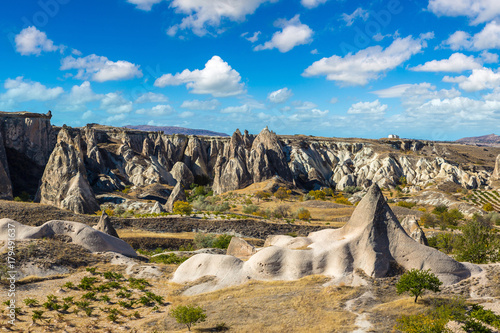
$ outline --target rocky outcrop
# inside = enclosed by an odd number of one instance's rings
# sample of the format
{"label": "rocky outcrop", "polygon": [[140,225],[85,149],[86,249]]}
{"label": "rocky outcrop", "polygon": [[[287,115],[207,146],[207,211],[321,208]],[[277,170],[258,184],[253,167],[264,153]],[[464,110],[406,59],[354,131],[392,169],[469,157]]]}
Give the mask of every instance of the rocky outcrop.
{"label": "rocky outcrop", "polygon": [[288,238],[276,237],[270,240],[271,246],[262,249],[253,255],[245,262],[233,256],[201,254],[192,257],[178,267],[171,281],[177,283],[191,283],[203,277],[211,276],[212,280],[203,282],[187,289],[185,294],[196,294],[246,282],[250,279],[263,280],[295,280],[308,275],[319,274],[331,277],[334,282],[344,282],[353,277],[357,270],[361,270],[369,276],[376,278],[386,277],[394,265],[398,265],[407,270],[414,269],[430,269],[445,284],[454,284],[472,275],[468,267],[437,250],[418,243],[408,236],[386,202],[378,186],[373,184],[359,204],[347,224],[339,229],[327,229],[310,233],[308,237],[302,238],[303,244],[309,244],[306,249],[297,249],[297,243],[301,238],[297,237],[293,242]]}
{"label": "rocky outcrop", "polygon": [[5,150],[3,139],[3,135],[0,127],[0,199],[5,200],[10,200],[13,198],[12,187],[8,165],[7,156]]}
{"label": "rocky outcrop", "polygon": [[12,219],[0,219],[0,238],[7,239],[8,230],[14,225],[16,232],[16,240],[19,241],[31,239],[52,238],[57,235],[63,235],[71,237],[72,243],[82,246],[92,252],[116,252],[131,257],[137,257],[136,253],[130,245],[118,238],[112,236],[81,223],[66,221],[56,221],[58,220],[49,221],[38,227],[26,226]]}
{"label": "rocky outcrop", "polygon": [[247,258],[251,256],[257,252],[256,248],[243,239],[239,237],[232,237],[226,253],[228,255],[234,256],[243,259]]}
{"label": "rocky outcrop", "polygon": [[102,214],[97,225],[94,228],[97,230],[107,234],[114,237],[119,238],[119,237],[111,222],[109,215],[105,212],[102,212]]}
{"label": "rocky outcrop", "polygon": [[87,173],[85,168],[79,135],[72,137],[68,129],[62,128],[58,135],[56,146],[49,159],[42,178],[40,190],[40,202],[79,213],[93,213],[100,209],[95,197],[94,193],[87,180]]}
{"label": "rocky outcrop", "polygon": [[193,174],[184,162],[176,162],[171,171],[172,176],[175,181],[175,184],[180,181],[186,188],[194,182],[194,178]]}
{"label": "rocky outcrop", "polygon": [[412,238],[419,243],[424,245],[428,245],[428,242],[424,232],[421,228],[419,224],[418,225],[417,217],[413,215],[408,215],[401,221],[401,225],[407,234]]}
{"label": "rocky outcrop", "polygon": [[174,188],[168,199],[166,204],[165,207],[168,212],[173,212],[174,204],[175,202],[180,201],[186,201],[185,188],[182,182],[178,182],[176,186]]}
{"label": "rocky outcrop", "polygon": [[495,167],[491,177],[492,180],[500,180],[500,155],[498,155],[495,162]]}
{"label": "rocky outcrop", "polygon": [[165,212],[165,210],[161,204],[157,201],[152,208],[150,212],[150,214],[160,214]]}

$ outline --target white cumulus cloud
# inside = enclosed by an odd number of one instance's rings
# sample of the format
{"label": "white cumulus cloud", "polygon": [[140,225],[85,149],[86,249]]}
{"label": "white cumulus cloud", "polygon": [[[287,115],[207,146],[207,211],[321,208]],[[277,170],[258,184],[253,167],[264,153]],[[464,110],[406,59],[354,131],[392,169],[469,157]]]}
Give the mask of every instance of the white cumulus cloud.
{"label": "white cumulus cloud", "polygon": [[242,83],[240,74],[218,56],[214,56],[205,64],[205,68],[200,70],[198,69],[191,71],[187,69],[180,73],[174,75],[170,74],[166,74],[162,76],[155,81],[154,85],[158,87],[172,86],[185,84],[192,94],[210,94],[216,97],[222,97],[238,95],[245,92],[244,84]]}
{"label": "white cumulus cloud", "polygon": [[180,30],[191,29],[197,36],[203,36],[208,33],[208,28],[212,26],[216,28],[220,26],[222,20],[227,19],[234,22],[239,21],[243,21],[248,14],[253,14],[258,7],[262,4],[269,1],[273,2],[278,0],[209,0],[172,0],[169,6],[174,9],[176,13],[186,15],[182,20],[180,24],[174,26],[168,29],[170,35],[173,36]]}
{"label": "white cumulus cloud", "polygon": [[282,30],[274,33],[272,39],[261,45],[256,46],[254,49],[256,51],[276,48],[283,53],[288,52],[296,46],[312,43],[313,30],[308,26],[300,22],[300,16],[296,14],[291,20],[280,19],[275,22],[275,26],[283,28]]}
{"label": "white cumulus cloud", "polygon": [[500,85],[500,74],[498,70],[494,71],[489,68],[482,68],[473,70],[471,76],[462,76],[454,77],[446,76],[443,78],[443,82],[458,83],[460,88],[466,91],[471,92],[483,90],[488,89],[494,89]]}
{"label": "white cumulus cloud", "polygon": [[51,52],[59,50],[65,48],[62,45],[58,46],[54,44],[52,40],[48,39],[46,33],[39,31],[35,26],[31,26],[22,30],[19,34],[15,36],[16,51],[23,55],[39,55],[43,52]]}
{"label": "white cumulus cloud", "polygon": [[162,105],[157,105],[149,109],[143,108],[136,111],[137,114],[143,114],[151,116],[163,116],[167,115],[172,114],[174,110],[172,106],[168,105],[160,104]]}
{"label": "white cumulus cloud", "polygon": [[462,31],[457,31],[451,35],[447,40],[443,41],[442,45],[453,50],[458,50],[462,49],[467,50],[483,50],[496,49],[500,48],[500,23],[493,21],[485,25],[485,27],[479,32],[473,36],[466,32]]}
{"label": "white cumulus cloud", "polygon": [[193,100],[185,101],[181,104],[181,108],[183,108],[193,110],[214,110],[218,107],[220,106],[220,102],[216,99],[212,99],[212,100],[203,101],[197,100]]}
{"label": "white cumulus cloud", "polygon": [[437,90],[435,85],[425,82],[424,83],[414,84],[404,84],[398,85],[385,89],[371,92],[382,98],[399,98],[402,100],[402,104],[407,107],[413,107],[421,105],[427,101],[433,99],[441,99],[458,97],[461,95],[459,91],[453,88],[448,90],[448,89]]}
{"label": "white cumulus cloud", "polygon": [[415,39],[411,36],[395,39],[391,45],[384,49],[380,46],[374,46],[360,51],[355,54],[350,53],[343,57],[335,55],[315,62],[304,71],[303,76],[309,77],[325,75],[328,80],[336,81],[342,85],[365,85],[371,80],[377,79],[386,72],[395,68],[411,58],[415,54],[419,53],[423,48],[427,46],[425,39],[433,37],[433,34],[427,34],[420,38]]}
{"label": "white cumulus cloud", "polygon": [[500,16],[500,2],[496,0],[429,0],[428,10],[439,16],[444,16],[455,17],[464,16],[472,19],[471,23],[475,25],[490,21]]}
{"label": "white cumulus cloud", "polygon": [[305,7],[310,9],[313,8],[314,8],[322,4],[327,2],[329,0],[301,0],[301,4]]}
{"label": "white cumulus cloud", "polygon": [[148,92],[139,96],[135,101],[135,103],[139,104],[148,103],[159,103],[166,102],[169,100],[168,99],[165,95],[157,93],[149,92]]}
{"label": "white cumulus cloud", "polygon": [[360,7],[359,7],[351,14],[350,15],[345,13],[342,14],[342,18],[346,23],[347,26],[351,26],[354,22],[355,20],[359,18],[365,21],[369,18],[369,12],[365,10]]}
{"label": "white cumulus cloud", "polygon": [[121,94],[117,93],[107,93],[101,100],[100,108],[111,114],[121,114],[130,113],[133,109],[133,103],[130,101],[124,98]]}
{"label": "white cumulus cloud", "polygon": [[141,10],[148,11],[150,11],[151,10],[153,5],[160,3],[163,0],[127,0],[127,2],[133,4],[137,6],[135,7]]}
{"label": "white cumulus cloud", "polygon": [[467,56],[461,53],[454,53],[448,59],[438,60],[434,60],[427,62],[423,65],[419,65],[410,69],[414,71],[425,72],[457,72],[457,73],[469,70],[482,68],[482,64],[473,56]]}
{"label": "white cumulus cloud", "polygon": [[383,104],[381,104],[379,100],[376,100],[372,102],[361,102],[353,104],[349,109],[347,113],[349,114],[353,114],[358,115],[362,114],[374,116],[383,116],[388,107],[387,105]]}
{"label": "white cumulus cloud", "polygon": [[285,87],[276,91],[270,92],[267,99],[273,103],[283,103],[287,101],[293,94],[291,90]]}
{"label": "white cumulus cloud", "polygon": [[5,80],[4,85],[6,92],[0,95],[0,100],[7,103],[13,103],[29,101],[46,101],[58,98],[64,91],[62,87],[48,88],[40,83],[26,80],[21,75],[15,79],[9,79]]}
{"label": "white cumulus cloud", "polygon": [[85,57],[75,58],[73,56],[69,56],[61,60],[61,70],[66,70],[77,69],[78,71],[76,78],[100,82],[131,79],[135,77],[141,78],[143,74],[138,65],[122,60],[114,62],[103,56],[98,56],[93,54]]}

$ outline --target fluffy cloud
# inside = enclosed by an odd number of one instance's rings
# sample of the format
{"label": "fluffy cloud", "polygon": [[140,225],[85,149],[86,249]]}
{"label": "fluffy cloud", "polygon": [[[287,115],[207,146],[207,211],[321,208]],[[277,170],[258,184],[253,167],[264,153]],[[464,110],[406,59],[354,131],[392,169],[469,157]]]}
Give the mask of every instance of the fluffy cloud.
{"label": "fluffy cloud", "polygon": [[329,0],[301,0],[301,4],[305,7],[310,9],[319,6],[319,5],[327,2]]}
{"label": "fluffy cloud", "polygon": [[146,11],[150,11],[153,5],[160,3],[163,0],[128,0],[126,1],[130,3],[136,5],[136,8]]}
{"label": "fluffy cloud", "polygon": [[251,111],[251,107],[249,105],[245,104],[244,105],[238,106],[233,106],[227,107],[221,110],[221,113],[231,114],[240,113],[248,113]]}
{"label": "fluffy cloud", "polygon": [[349,109],[347,113],[350,114],[359,115],[361,114],[373,116],[383,116],[388,107],[387,105],[383,104],[381,104],[379,100],[376,100],[372,102],[360,102],[352,105]]}
{"label": "fluffy cloud", "polygon": [[201,70],[196,69],[192,71],[186,69],[182,72],[174,75],[170,74],[166,74],[157,79],[153,85],[160,87],[185,84],[192,94],[210,94],[216,97],[222,97],[238,95],[245,92],[244,85],[241,81],[241,75],[218,56],[214,56],[205,64],[205,68]]}
{"label": "fluffy cloud", "polygon": [[329,110],[326,110],[322,111],[319,109],[314,108],[314,109],[309,110],[307,111],[303,110],[298,112],[294,114],[289,117],[289,120],[296,122],[301,122],[308,121],[312,119],[322,118],[326,116],[329,112]]}
{"label": "fluffy cloud", "polygon": [[466,91],[471,92],[483,90],[488,89],[494,89],[500,85],[500,74],[498,70],[494,72],[494,71],[488,68],[474,69],[469,77],[464,76],[452,77],[446,76],[443,78],[443,82],[458,83],[460,88]]}
{"label": "fluffy cloud", "polygon": [[318,106],[314,103],[309,101],[303,101],[305,102],[299,101],[293,101],[292,104],[297,110],[310,110],[315,108]]}
{"label": "fluffy cloud", "polygon": [[256,46],[254,49],[256,51],[276,48],[283,53],[288,52],[296,46],[311,43],[312,41],[312,36],[314,32],[307,25],[300,23],[300,16],[296,14],[291,20],[280,19],[275,22],[275,26],[283,28],[282,30],[274,33],[272,39],[261,45]]}
{"label": "fluffy cloud", "polygon": [[447,121],[455,122],[470,121],[472,120],[477,121],[485,120],[494,115],[494,113],[500,109],[500,101],[490,101],[476,100],[464,97],[458,97],[451,99],[434,99],[426,103],[415,109],[414,114],[420,117],[428,115],[435,117],[440,117],[440,119],[448,119]]}
{"label": "fluffy cloud", "polygon": [[149,92],[143,94],[136,99],[135,103],[139,104],[148,103],[159,103],[166,102],[169,100],[168,99],[165,95],[151,92]]}
{"label": "fluffy cloud", "polygon": [[353,13],[349,15],[344,13],[343,15],[342,13],[342,18],[346,23],[347,26],[351,26],[354,22],[355,20],[359,18],[365,21],[369,18],[369,14],[368,11],[364,10],[363,9],[359,7]]}
{"label": "fluffy cloud", "polygon": [[39,31],[35,26],[30,26],[30,27],[23,29],[19,34],[15,36],[16,51],[23,55],[40,55],[42,51],[45,52],[51,52],[59,50],[64,48],[62,45],[58,46],[54,45],[53,41],[47,38],[46,33]]}
{"label": "fluffy cloud", "polygon": [[270,92],[267,99],[273,103],[283,103],[287,101],[293,94],[291,90],[285,87],[276,91]]}
{"label": "fluffy cloud", "polygon": [[500,2],[493,0],[429,0],[428,10],[439,16],[448,16],[453,17],[464,16],[468,17],[472,20],[471,23],[475,25],[489,21],[499,16],[500,16]]}
{"label": "fluffy cloud", "polygon": [[192,112],[190,111],[186,111],[179,114],[180,119],[181,118],[191,118],[195,116],[196,115]]}
{"label": "fluffy cloud", "polygon": [[48,88],[40,83],[27,80],[20,76],[15,79],[7,79],[4,84],[6,92],[0,95],[0,100],[7,103],[13,103],[29,101],[46,101],[58,98],[64,91],[62,87]]}
{"label": "fluffy cloud", "polygon": [[457,31],[451,35],[448,39],[443,42],[443,45],[448,47],[453,50],[458,50],[462,49],[469,50],[481,50],[496,49],[500,48],[500,23],[493,21],[485,25],[485,26],[482,30],[473,36],[466,32],[462,31]]}
{"label": "fluffy cloud", "polygon": [[143,108],[136,111],[137,114],[153,116],[163,116],[167,115],[172,114],[174,110],[173,110],[172,106],[168,105],[157,105],[149,109],[147,109]]}
{"label": "fluffy cloud", "polygon": [[141,66],[125,61],[118,61],[114,62],[105,57],[93,54],[88,56],[79,58],[74,58],[73,56],[69,56],[63,59],[61,63],[61,70],[77,69],[78,73],[75,77],[78,79],[89,79],[93,81],[101,82],[117,80],[125,80],[143,76],[142,71],[138,68]]}
{"label": "fluffy cloud", "polygon": [[181,104],[181,108],[184,108],[192,110],[214,110],[218,107],[219,107],[220,103],[218,100],[214,99],[205,101],[195,100],[185,101]]}
{"label": "fluffy cloud", "polygon": [[410,36],[403,39],[399,38],[395,39],[391,45],[384,49],[380,46],[374,46],[360,51],[355,54],[350,53],[343,57],[335,55],[329,58],[324,58],[315,62],[304,71],[303,76],[309,77],[316,76],[325,75],[327,79],[339,82],[342,85],[365,85],[371,80],[377,79],[386,72],[395,68],[409,59],[415,54],[419,53],[423,48],[427,46],[425,39],[431,38],[433,34],[428,34],[416,40]]}
{"label": "fluffy cloud", "polygon": [[255,32],[254,33],[251,37],[246,37],[248,34],[247,32],[242,34],[241,37],[244,37],[244,38],[252,43],[254,43],[259,40],[259,35],[262,33],[259,31]]}
{"label": "fluffy cloud", "polygon": [[65,96],[61,102],[58,107],[68,111],[86,110],[86,105],[87,103],[99,100],[103,98],[104,96],[96,93],[92,90],[90,82],[86,81],[79,85],[73,86],[69,94]]}
{"label": "fluffy cloud", "polygon": [[[176,13],[188,15],[183,18],[181,23],[169,29],[170,35],[175,35],[179,30],[190,29],[198,36],[202,36],[208,33],[207,27],[219,27],[223,18],[232,21],[242,21],[248,14],[253,14],[258,7],[262,4],[269,1],[273,2],[277,0],[212,0],[208,1],[204,0],[174,0],[170,3],[170,7],[175,9]],[[140,1],[145,3],[146,0]]]}
{"label": "fluffy cloud", "polygon": [[414,107],[419,106],[431,99],[442,99],[459,97],[461,95],[459,91],[453,88],[449,90],[445,89],[440,90],[436,90],[436,86],[432,85],[429,83],[424,82],[419,84],[406,84],[398,85],[385,89],[372,92],[382,98],[400,98],[402,102],[403,106],[411,108]]}
{"label": "fluffy cloud", "polygon": [[117,93],[108,93],[101,99],[101,103],[100,107],[107,112],[113,114],[121,114],[130,113],[133,109],[133,103],[124,98],[123,96]]}
{"label": "fluffy cloud", "polygon": [[410,69],[414,71],[425,72],[461,72],[469,70],[482,68],[482,65],[472,56],[467,56],[461,53],[453,53],[449,59],[439,60],[434,60],[427,62],[423,65],[419,65]]}

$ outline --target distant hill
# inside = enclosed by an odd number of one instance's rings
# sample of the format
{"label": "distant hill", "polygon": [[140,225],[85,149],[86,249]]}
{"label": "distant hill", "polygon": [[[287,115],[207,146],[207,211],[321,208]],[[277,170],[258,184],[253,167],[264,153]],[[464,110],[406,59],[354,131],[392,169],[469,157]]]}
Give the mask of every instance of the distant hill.
{"label": "distant hill", "polygon": [[500,136],[493,134],[489,134],[491,135],[487,135],[475,137],[468,137],[457,140],[455,141],[457,142],[470,145],[494,146],[500,146]]}
{"label": "distant hill", "polygon": [[189,135],[206,136],[211,136],[228,137],[229,135],[225,133],[214,132],[212,131],[200,129],[193,129],[171,126],[161,126],[139,125],[128,125],[124,128],[134,129],[144,131],[161,131],[168,135],[179,134]]}

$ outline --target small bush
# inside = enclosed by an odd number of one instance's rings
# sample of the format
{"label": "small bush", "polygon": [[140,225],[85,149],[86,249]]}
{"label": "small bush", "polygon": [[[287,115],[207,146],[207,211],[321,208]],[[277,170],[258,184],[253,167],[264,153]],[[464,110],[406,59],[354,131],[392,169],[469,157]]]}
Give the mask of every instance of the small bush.
{"label": "small bush", "polygon": [[189,331],[191,331],[191,326],[195,325],[196,323],[205,321],[206,317],[205,310],[200,307],[196,307],[190,305],[186,306],[178,306],[174,308],[170,311],[170,315],[175,318],[178,323],[187,325]]}
{"label": "small bush", "polygon": [[352,207],[352,203],[346,198],[342,196],[342,197],[337,198],[335,199],[335,203],[340,204],[347,205],[351,205]]}
{"label": "small bush", "polygon": [[173,253],[169,253],[171,254],[163,254],[158,256],[152,257],[151,256],[150,262],[168,264],[172,264],[179,265],[181,264],[189,258],[188,256],[182,257],[175,254]]}
{"label": "small bush", "polygon": [[287,190],[286,188],[282,187],[280,187],[274,194],[275,197],[281,201],[282,201],[289,198],[291,193],[291,190]]}
{"label": "small bush", "polygon": [[308,209],[303,208],[299,208],[296,213],[297,218],[304,221],[309,221],[311,218],[311,214]]}
{"label": "small bush", "polygon": [[251,204],[252,205],[243,206],[243,212],[246,214],[252,214],[256,213],[259,209],[259,207],[255,205]]}
{"label": "small bush", "polygon": [[489,203],[484,204],[483,207],[482,207],[484,211],[489,212],[495,211],[494,210],[494,208],[492,204],[488,202]]}
{"label": "small bush", "polygon": [[397,283],[396,286],[398,294],[408,292],[415,297],[414,302],[416,303],[418,297],[422,295],[425,290],[429,290],[434,292],[438,292],[441,290],[439,288],[442,283],[430,270],[424,270],[412,269],[403,274]]}
{"label": "small bush", "polygon": [[326,193],[320,190],[315,190],[317,191],[311,190],[308,194],[316,200],[325,200],[326,196]]}
{"label": "small bush", "polygon": [[233,236],[232,235],[222,234],[221,236],[220,234],[214,242],[213,245],[214,248],[227,249],[231,240]]}
{"label": "small bush", "polygon": [[206,248],[213,248],[213,245],[216,239],[216,235],[212,234],[197,233],[194,238],[194,243],[195,247],[199,249]]}
{"label": "small bush", "polygon": [[357,192],[362,191],[362,188],[358,186],[348,186],[344,188],[343,192],[349,194],[353,194]]}
{"label": "small bush", "polygon": [[186,215],[190,215],[192,212],[192,207],[188,202],[182,201],[178,201],[174,203],[173,209],[173,213],[175,214]]}
{"label": "small bush", "polygon": [[412,202],[403,201],[399,201],[397,204],[397,206],[398,206],[410,209],[416,206],[416,204]]}

